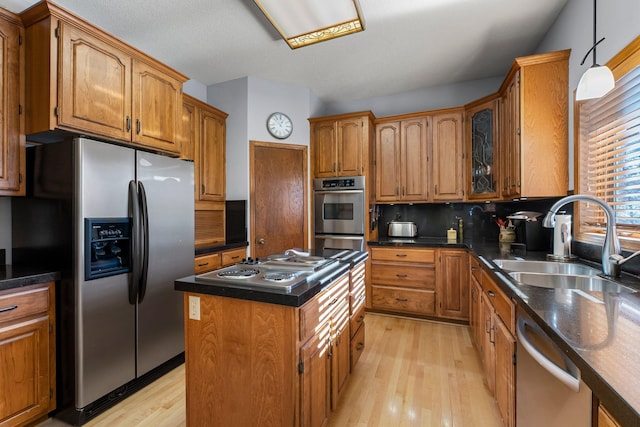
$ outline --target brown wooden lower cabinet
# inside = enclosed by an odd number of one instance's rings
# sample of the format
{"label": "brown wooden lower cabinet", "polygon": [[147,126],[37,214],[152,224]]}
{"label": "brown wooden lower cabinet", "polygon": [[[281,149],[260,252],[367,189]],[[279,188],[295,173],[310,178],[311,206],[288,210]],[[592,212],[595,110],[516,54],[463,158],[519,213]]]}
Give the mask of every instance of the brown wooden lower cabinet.
{"label": "brown wooden lower cabinet", "polygon": [[239,248],[229,249],[222,251],[196,256],[194,259],[194,271],[196,275],[238,263],[243,259],[246,258],[246,247]]}
{"label": "brown wooden lower cabinet", "polygon": [[482,269],[476,258],[472,257],[469,264],[469,273],[472,289],[470,294],[471,316],[471,335],[482,360],[487,386],[494,396],[505,427],[515,427],[515,353],[516,349],[515,328],[515,303],[505,295],[487,272]]}
{"label": "brown wooden lower cabinet", "polygon": [[405,247],[371,247],[371,309],[403,314],[467,321],[469,316],[468,252],[464,249],[410,248]]}
{"label": "brown wooden lower cabinet", "polygon": [[0,292],[0,372],[0,394],[2,401],[0,405],[0,426],[19,426],[32,424],[37,420],[44,417],[56,407],[55,390],[55,311],[54,282],[17,288]]}
{"label": "brown wooden lower cabinet", "polygon": [[[352,367],[351,348],[359,338],[358,331],[351,340],[350,287],[350,274],[346,273],[300,308],[203,294],[185,293],[185,338],[187,426],[209,426],[213,420],[220,427],[241,425],[272,426],[305,426],[314,427],[326,425],[332,408],[336,408],[349,379]],[[189,319],[188,306],[190,297],[200,298],[200,320]],[[362,321],[358,330],[365,331]]]}

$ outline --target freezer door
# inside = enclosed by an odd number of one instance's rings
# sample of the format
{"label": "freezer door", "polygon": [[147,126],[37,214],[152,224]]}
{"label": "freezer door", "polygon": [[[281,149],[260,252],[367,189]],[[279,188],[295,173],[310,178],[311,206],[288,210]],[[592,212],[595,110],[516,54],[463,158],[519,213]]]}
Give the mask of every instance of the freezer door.
{"label": "freezer door", "polygon": [[135,378],[135,306],[128,302],[128,273],[93,280],[85,281],[84,250],[84,218],[119,218],[128,216],[128,203],[127,190],[129,181],[135,178],[135,150],[95,141],[79,139],[75,143],[76,191],[75,216],[74,220],[76,249],[74,265],[76,312],[76,408],[83,407]]}
{"label": "freezer door", "polygon": [[137,309],[137,350],[138,354],[137,375],[140,376],[184,351],[183,294],[174,289],[174,280],[194,273],[194,186],[193,163],[139,151],[137,155],[137,178],[146,195],[148,236],[148,268],[146,272],[146,284],[143,297],[139,301]]}

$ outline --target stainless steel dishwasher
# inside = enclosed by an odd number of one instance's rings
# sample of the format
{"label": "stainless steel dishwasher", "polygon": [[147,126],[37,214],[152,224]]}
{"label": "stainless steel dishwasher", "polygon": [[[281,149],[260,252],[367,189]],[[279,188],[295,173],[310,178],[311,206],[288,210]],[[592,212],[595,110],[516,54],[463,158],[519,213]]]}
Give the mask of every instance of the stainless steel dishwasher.
{"label": "stainless steel dishwasher", "polygon": [[516,427],[567,427],[591,427],[591,391],[581,379],[579,369],[557,346],[551,339],[523,310],[519,308],[517,322],[516,407]]}

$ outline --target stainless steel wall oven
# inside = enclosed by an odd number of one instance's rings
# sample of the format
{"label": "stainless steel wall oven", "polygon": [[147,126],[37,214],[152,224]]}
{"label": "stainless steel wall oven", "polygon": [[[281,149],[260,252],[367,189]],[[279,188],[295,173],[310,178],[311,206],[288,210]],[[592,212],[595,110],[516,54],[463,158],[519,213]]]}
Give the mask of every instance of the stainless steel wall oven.
{"label": "stainless steel wall oven", "polygon": [[314,179],[314,217],[315,249],[347,249],[364,250],[365,204],[365,179],[362,175],[352,177],[328,178],[320,178]]}

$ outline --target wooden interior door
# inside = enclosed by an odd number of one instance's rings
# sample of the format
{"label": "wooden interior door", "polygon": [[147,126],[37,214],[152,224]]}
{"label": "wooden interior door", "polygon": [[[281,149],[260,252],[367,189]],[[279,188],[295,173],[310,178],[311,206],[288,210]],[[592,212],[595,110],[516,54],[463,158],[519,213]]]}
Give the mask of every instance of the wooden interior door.
{"label": "wooden interior door", "polygon": [[307,146],[276,143],[269,143],[250,141],[250,162],[251,166],[250,187],[250,252],[252,257],[258,258],[292,248],[308,248],[308,231],[307,212],[308,196],[307,173]]}

